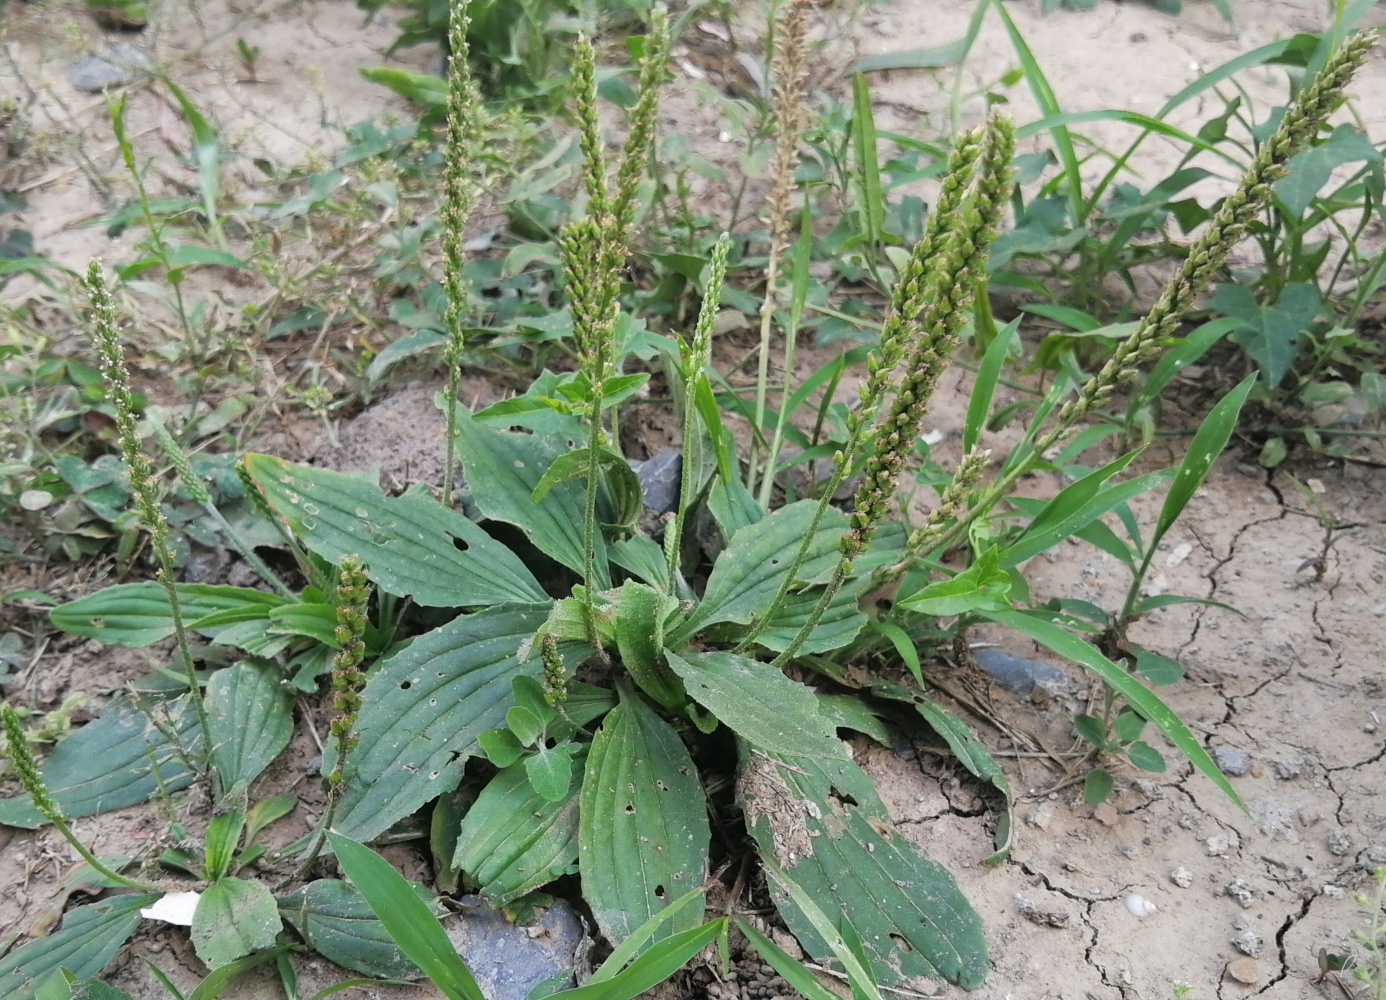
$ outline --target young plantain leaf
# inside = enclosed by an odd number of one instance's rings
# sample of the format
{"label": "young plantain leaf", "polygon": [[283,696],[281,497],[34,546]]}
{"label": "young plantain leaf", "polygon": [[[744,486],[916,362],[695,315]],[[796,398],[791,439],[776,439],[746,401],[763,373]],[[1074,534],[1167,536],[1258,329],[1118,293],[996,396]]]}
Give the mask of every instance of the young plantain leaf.
{"label": "young plantain leaf", "polygon": [[[515,657],[519,646],[545,619],[548,608],[540,605],[488,609],[473,615],[466,615],[415,639],[410,645],[376,667],[362,693],[363,703],[357,725],[360,742],[349,758],[349,779],[333,825],[343,835],[369,840],[438,795],[456,787],[468,757],[478,753],[477,734],[500,726],[513,702],[511,681],[518,673],[537,674],[542,666],[537,656],[522,666]],[[324,759],[324,769],[331,769],[332,761]]]}
{"label": "young plantain leaf", "polygon": [[[174,625],[166,591],[160,583],[148,581],[109,587],[51,610],[48,616],[55,627],[72,634],[98,639],[101,643],[137,648],[152,644],[173,635]],[[183,622],[200,631],[198,620],[214,614],[223,619],[218,625],[207,627],[205,634],[213,634],[222,627],[239,622],[265,620],[271,609],[290,603],[278,595],[248,588],[194,584],[180,584],[176,586]]]}
{"label": "young plantain leaf", "polygon": [[379,487],[357,476],[285,462],[272,456],[247,454],[244,465],[272,507],[284,518],[311,551],[334,564],[347,554],[360,555],[370,578],[391,594],[413,597],[418,604],[434,607],[477,607],[503,603],[544,601],[546,596],[526,567],[511,551],[465,517],[440,505],[424,487],[416,487],[398,498],[387,498]]}
{"label": "young plantain leaf", "polygon": [[[68,818],[79,818],[146,801],[159,791],[159,781],[151,771],[150,752],[157,762],[164,789],[173,791],[190,785],[192,776],[164,738],[136,706],[122,697],[110,702],[98,718],[62,740],[48,756],[40,770],[51,795]],[[46,822],[26,794],[0,801],[0,823],[33,830]],[[195,715],[181,698],[169,705],[173,728],[184,740],[193,754],[197,744]]]}
{"label": "young plantain leaf", "polygon": [[[572,870],[578,860],[578,813],[580,786],[573,787],[564,800],[550,801],[534,790],[523,766],[511,766],[494,775],[462,821],[452,866],[465,871],[491,906],[501,907]],[[585,753],[573,757],[574,764],[581,768],[585,762]]]}
{"label": "young plantain leaf", "polygon": [[485,1000],[472,975],[458,954],[428,903],[418,897],[411,885],[385,860],[369,849],[345,837],[329,832],[327,836],[341,866],[391,937],[401,948],[409,959],[451,1000]]}
{"label": "young plantain leaf", "polygon": [[735,732],[756,745],[776,753],[792,756],[846,758],[846,750],[836,735],[834,722],[820,711],[814,692],[804,685],[786,677],[778,667],[728,652],[685,652],[682,656],[666,650],[668,664],[683,680],[689,695]]}
{"label": "young plantain leaf", "polygon": [[[918,976],[943,978],[969,989],[980,985],[989,967],[981,923],[949,874],[892,825],[869,777],[851,761],[777,757],[743,743],[738,795],[750,831],[764,859],[784,870],[836,927],[850,919],[880,983],[896,986]],[[810,954],[823,961],[839,957],[783,886],[771,886],[785,922]]]}
{"label": "young plantain leaf", "polygon": [[211,969],[216,969],[253,952],[273,946],[282,924],[277,907],[268,887],[263,882],[234,878],[224,878],[215,882],[202,892],[193,916],[191,936],[198,957]]}
{"label": "young plantain leaf", "polygon": [[[417,979],[423,975],[390,936],[355,886],[347,882],[334,879],[322,879],[312,882],[280,900],[279,912],[313,950],[339,965],[367,975],[396,979]],[[446,911],[436,908],[433,893],[424,886],[410,882],[410,889],[439,915]]]}
{"label": "young plantain leaf", "polygon": [[63,968],[79,979],[91,978],[101,971],[141,922],[140,909],[152,905],[162,894],[122,895],[74,908],[65,915],[61,929],[54,933],[34,940],[0,958],[0,995],[7,1000],[34,1000],[36,992],[58,969]]}
{"label": "young plantain leaf", "polygon": [[281,683],[282,674],[276,664],[256,661],[242,661],[227,669],[215,672],[207,684],[205,696],[213,764],[221,778],[223,788],[230,790],[239,784],[249,785],[287,744],[293,732],[292,695]]}
{"label": "young plantain leaf", "polygon": [[[585,492],[581,484],[570,480],[555,484],[538,503],[531,499],[547,468],[570,450],[565,439],[497,430],[477,423],[463,407],[457,407],[458,450],[474,501],[488,518],[512,524],[522,529],[533,545],[567,567],[581,573],[585,571],[583,539]],[[597,579],[589,582],[603,590],[610,586],[605,544],[599,533],[595,563]],[[599,511],[599,518],[605,522],[614,520],[609,511]]]}
{"label": "young plantain leaf", "polygon": [[[580,799],[579,850],[584,896],[604,934],[616,945],[641,926],[647,919],[706,879],[710,837],[704,797],[695,766],[679,737],[629,685],[622,684],[620,705],[607,715],[589,750]],[[697,903],[659,929],[656,940],[684,930],[702,920],[703,906]]]}

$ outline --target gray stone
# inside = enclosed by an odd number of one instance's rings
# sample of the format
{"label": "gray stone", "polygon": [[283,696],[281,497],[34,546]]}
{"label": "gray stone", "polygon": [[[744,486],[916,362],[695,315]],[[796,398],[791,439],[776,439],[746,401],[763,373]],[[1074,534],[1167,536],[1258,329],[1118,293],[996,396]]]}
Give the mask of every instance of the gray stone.
{"label": "gray stone", "polygon": [[1330,853],[1341,858],[1351,852],[1354,842],[1347,830],[1341,827],[1334,827],[1327,836],[1327,843]]}
{"label": "gray stone", "polygon": [[678,508],[682,469],[682,455],[678,449],[668,448],[656,453],[646,461],[634,461],[630,463],[641,483],[645,507],[657,514],[674,513]]}
{"label": "gray stone", "polygon": [[1282,780],[1292,780],[1301,776],[1307,763],[1303,756],[1295,753],[1291,753],[1273,761],[1273,767],[1278,778]]}
{"label": "gray stone", "polygon": [[976,662],[1003,690],[1018,694],[1030,694],[1037,685],[1055,696],[1067,692],[1069,684],[1067,676],[1062,670],[1050,664],[1021,657],[999,648],[990,647],[975,650],[973,655]]}
{"label": "gray stone", "polygon": [[111,44],[96,54],[77,61],[69,70],[69,82],[76,89],[88,92],[99,92],[108,88],[129,84],[154,68],[150,56],[137,46],[124,41]]}
{"label": "gray stone", "polygon": [[1228,746],[1219,746],[1212,749],[1211,754],[1213,760],[1224,774],[1231,776],[1242,776],[1248,773],[1251,763],[1251,757],[1246,751]]}
{"label": "gray stone", "polygon": [[543,910],[533,924],[524,927],[509,923],[501,911],[494,909],[478,896],[465,896],[460,900],[462,911],[459,920],[445,922],[449,938],[472,972],[484,996],[491,1000],[523,1000],[532,988],[547,979],[574,968],[577,954],[585,936],[581,922],[567,902],[561,900]]}

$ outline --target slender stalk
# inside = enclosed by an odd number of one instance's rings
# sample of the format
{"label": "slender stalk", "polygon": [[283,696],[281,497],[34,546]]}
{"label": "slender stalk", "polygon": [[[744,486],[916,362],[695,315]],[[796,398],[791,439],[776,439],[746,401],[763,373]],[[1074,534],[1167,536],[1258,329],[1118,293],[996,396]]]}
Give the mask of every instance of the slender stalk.
{"label": "slender stalk", "polygon": [[201,736],[201,772],[210,781],[213,797],[220,798],[219,777],[210,765],[210,739],[205,704],[194,666],[175,581],[176,569],[173,551],[168,541],[168,525],[159,506],[158,491],[149,463],[142,451],[114,307],[100,264],[93,259],[82,282],[92,304],[93,318],[90,334],[108,396],[113,404],[122,453],[127,465],[130,484],[141,522],[150,536],[152,548],[159,562],[158,579],[166,593],[180,657],[198,719]]}
{"label": "slender stalk", "polygon": [[693,455],[699,418],[694,400],[700,384],[706,379],[706,368],[709,362],[712,332],[727,268],[727,261],[731,243],[729,234],[724,232],[714,247],[711,257],[708,281],[692,342],[684,359],[685,367],[682,468],[677,514],[665,529],[665,554],[669,569],[668,585],[670,593],[677,593],[682,540],[687,512],[693,501]]}
{"label": "slender stalk", "polygon": [[0,708],[8,751],[21,785],[31,798],[36,809],[64,838],[91,868],[107,879],[119,885],[147,891],[158,891],[156,887],[144,882],[121,875],[104,864],[87,849],[70,829],[62,812],[50,795],[31,754],[17,714],[13,707],[5,702]]}
{"label": "slender stalk", "polygon": [[[769,204],[770,242],[765,276],[766,286],[760,312],[760,337],[756,389],[755,426],[759,431],[764,424],[769,376],[770,347],[774,313],[778,304],[779,264],[789,244],[789,222],[799,144],[804,130],[804,66],[806,49],[808,0],[788,0],[782,8],[776,32],[775,51],[772,67],[774,83],[776,150],[773,180]],[[767,506],[772,483],[776,449],[773,445],[767,455],[760,502]],[[748,464],[747,489],[754,494],[757,480],[757,447],[753,438]],[[786,358],[786,394],[793,373]]]}
{"label": "slender stalk", "polygon": [[457,406],[461,361],[465,345],[464,323],[468,292],[462,277],[465,261],[463,246],[466,225],[477,198],[476,186],[470,177],[469,168],[475,158],[480,135],[481,97],[470,72],[467,33],[470,23],[468,12],[470,0],[451,0],[449,16],[449,43],[446,163],[444,175],[444,196],[441,211],[444,257],[444,284],[448,301],[445,319],[448,335],[445,357],[447,379],[445,391],[446,447],[442,501],[445,506],[451,506],[456,460]]}
{"label": "slender stalk", "polygon": [[918,316],[925,306],[925,297],[933,283],[927,274],[937,252],[954,241],[974,169],[981,152],[982,129],[961,135],[950,156],[940,192],[924,234],[896,282],[891,310],[882,328],[879,345],[868,358],[868,376],[858,392],[862,406],[848,417],[848,442],[834,457],[834,472],[826,484],[807,531],[773,599],[735,649],[739,652],[746,650],[779,611],[808,554],[831,499],[850,472],[889,389],[892,376],[908,350]]}
{"label": "slender stalk", "polygon": [[341,559],[337,590],[336,637],[340,646],[333,663],[332,682],[336,715],[330,724],[330,736],[335,746],[336,758],[334,766],[325,779],[328,802],[310,852],[299,867],[298,874],[304,875],[318,855],[332,824],[343,789],[348,755],[360,740],[354,728],[362,702],[359,692],[366,679],[360,667],[365,655],[364,635],[367,623],[366,612],[370,589],[359,556],[350,555]]}
{"label": "slender stalk", "polygon": [[940,534],[914,535],[908,540],[904,559],[876,575],[882,581],[902,574],[911,562],[932,549],[954,545],[964,537],[972,521],[1002,500],[1013,484],[1041,461],[1046,453],[1127,380],[1162,351],[1165,341],[1176,333],[1182,317],[1223,266],[1232,248],[1243,238],[1249,225],[1270,201],[1272,185],[1285,174],[1285,164],[1320,130],[1332,112],[1342,103],[1344,89],[1365,60],[1377,37],[1375,31],[1359,31],[1350,36],[1286,113],[1276,131],[1263,145],[1236,190],[1227,197],[1151,310],[1105,364],[1056,415],[1054,427],[1034,443],[1027,458],[1016,463],[973,500],[967,513]]}

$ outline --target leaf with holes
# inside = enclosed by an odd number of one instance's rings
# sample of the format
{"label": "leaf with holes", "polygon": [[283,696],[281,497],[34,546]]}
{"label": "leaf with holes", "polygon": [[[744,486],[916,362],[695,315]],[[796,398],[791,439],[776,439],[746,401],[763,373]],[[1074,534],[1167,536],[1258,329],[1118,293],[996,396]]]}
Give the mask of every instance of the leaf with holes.
{"label": "leaf with holes", "polygon": [[[940,977],[969,989],[981,985],[989,966],[981,922],[949,874],[892,825],[869,777],[851,761],[776,757],[743,744],[738,796],[750,831],[761,852],[776,862],[834,923],[850,922],[881,984],[901,985],[916,977]],[[785,922],[810,954],[821,961],[833,961],[833,951],[781,886],[773,894]]]}
{"label": "leaf with holes", "polygon": [[[579,850],[584,897],[605,936],[617,944],[657,912],[706,879],[710,835],[703,792],[693,763],[679,736],[628,684],[621,684],[620,704],[608,714],[590,747],[580,797]],[[700,923],[704,907],[699,903],[687,907],[658,931],[655,941]]]}
{"label": "leaf with holes", "polygon": [[[397,979],[419,979],[422,974],[389,935],[358,890],[348,882],[335,879],[321,879],[310,883],[279,900],[279,912],[313,950],[339,965],[372,976]],[[436,905],[434,895],[428,888],[417,883],[409,883],[414,892],[440,916],[445,912]]]}
{"label": "leaf with holes", "polygon": [[269,456],[250,454],[244,458],[246,468],[272,507],[283,517],[311,551],[335,564],[348,554],[360,555],[370,578],[389,593],[413,597],[418,604],[435,607],[477,607],[503,603],[544,601],[547,596],[517,556],[465,517],[437,502],[425,487],[417,486],[398,498],[387,498],[378,486],[360,477],[286,462]]}
{"label": "leaf with holes", "polygon": [[79,978],[89,978],[100,972],[141,922],[140,909],[152,905],[161,895],[156,893],[123,895],[74,908],[65,915],[61,929],[54,933],[36,939],[0,958],[0,995],[7,1000],[34,1000],[38,989],[61,967]]}
{"label": "leaf with holes", "polygon": [[[818,502],[805,500],[781,508],[765,518],[737,529],[729,546],[717,558],[700,603],[673,630],[671,642],[682,642],[709,625],[726,621],[746,625],[769,605],[785,578],[802,541],[807,534]],[[813,580],[836,565],[840,555],[838,540],[849,527],[846,515],[831,507],[824,515],[797,576],[803,581]]]}
{"label": "leaf with holes", "polygon": [[[159,791],[160,781],[169,792],[191,784],[193,774],[174,756],[173,749],[137,706],[121,697],[108,704],[99,717],[60,741],[39,769],[51,794],[67,818],[79,818],[146,801]],[[0,823],[33,830],[47,822],[33,806],[27,794],[0,801]],[[168,706],[172,726],[190,745],[190,752],[196,754],[196,717],[181,698]],[[151,752],[160,769],[158,779],[151,771]],[[164,711],[156,703],[153,711]]]}
{"label": "leaf with holes", "polygon": [[211,969],[215,969],[255,951],[273,946],[282,924],[275,901],[268,887],[261,882],[235,878],[224,878],[215,882],[201,893],[193,918],[191,936],[197,956]]}
{"label": "leaf with holes", "polygon": [[[465,871],[491,905],[499,908],[575,869],[578,859],[578,814],[580,787],[575,785],[564,799],[552,802],[535,791],[528,778],[525,767],[518,765],[502,769],[488,783],[462,821],[452,866]],[[573,764],[580,769],[585,763],[585,751],[573,756]]]}
{"label": "leaf with holes", "polygon": [[229,790],[240,784],[249,785],[287,744],[293,731],[292,694],[282,684],[282,673],[275,664],[259,661],[244,661],[213,674],[207,685],[205,697],[211,743],[212,762],[221,778],[223,787]]}
{"label": "leaf with holes", "polygon": [[[474,502],[488,518],[518,526],[535,546],[575,572],[585,572],[583,537],[585,494],[583,484],[570,480],[555,484],[538,503],[532,497],[546,470],[561,456],[570,452],[567,439],[552,436],[499,431],[476,422],[464,407],[457,406],[458,450]],[[590,581],[602,590],[610,586],[604,539],[598,534],[595,561],[596,581]],[[602,521],[613,521],[610,511],[597,512]]]}
{"label": "leaf with holes", "polygon": [[[48,613],[54,627],[69,633],[95,639],[105,644],[138,648],[150,645],[174,634],[173,618],[166,590],[158,582],[116,585],[58,607]],[[181,583],[177,589],[183,622],[209,636],[232,623],[267,619],[270,610],[291,602],[277,595],[249,588]],[[197,621],[214,614],[223,619],[217,627],[198,628]]]}
{"label": "leaf with holes", "polygon": [[689,695],[735,732],[759,747],[786,755],[845,758],[847,752],[836,734],[834,722],[820,711],[814,692],[804,685],[788,678],[778,667],[729,652],[686,652],[680,655],[666,649],[667,663],[682,678]]}
{"label": "leaf with holes", "polygon": [[[362,693],[363,705],[358,720],[359,743],[349,757],[348,782],[333,825],[337,832],[358,840],[369,840],[432,799],[458,785],[467,758],[479,753],[478,734],[501,725],[514,702],[511,680],[521,673],[536,675],[541,668],[539,657],[521,665],[516,656],[521,641],[530,637],[547,616],[547,605],[494,608],[459,618],[419,638],[375,667]],[[575,654],[578,646],[559,647],[566,654]],[[331,770],[332,760],[324,759],[324,770]]]}

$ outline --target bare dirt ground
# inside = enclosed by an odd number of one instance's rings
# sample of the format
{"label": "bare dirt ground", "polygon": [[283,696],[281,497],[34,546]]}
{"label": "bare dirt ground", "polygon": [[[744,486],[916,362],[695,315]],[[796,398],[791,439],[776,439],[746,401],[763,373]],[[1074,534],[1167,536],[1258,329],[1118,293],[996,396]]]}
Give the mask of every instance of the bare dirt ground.
{"label": "bare dirt ground", "polygon": [[[1337,525],[1333,532],[1283,474],[1268,475],[1234,445],[1169,538],[1150,582],[1162,590],[1212,598],[1241,609],[1245,618],[1211,608],[1168,608],[1138,626],[1137,641],[1186,664],[1188,677],[1162,693],[1211,747],[1245,752],[1245,771],[1232,779],[1250,810],[1244,815],[1173,755],[1166,775],[1121,775],[1111,808],[1091,809],[1061,765],[1072,759],[1071,714],[1087,705],[1089,681],[1071,666],[1067,691],[1024,697],[973,684],[974,724],[1003,760],[1022,799],[1015,854],[1001,869],[982,869],[996,821],[995,802],[917,732],[889,748],[860,742],[859,756],[906,834],[951,868],[985,920],[995,969],[978,996],[1010,1000],[1171,997],[1175,983],[1190,984],[1192,998],[1341,997],[1350,991],[1333,980],[1317,984],[1319,949],[1340,953],[1359,917],[1351,896],[1386,858],[1386,687],[1380,660],[1386,637],[1386,478],[1377,467],[1349,463],[1297,470]],[[144,43],[236,142],[227,184],[250,194],[257,182],[255,155],[290,164],[330,152],[340,137],[332,128],[402,104],[355,72],[381,62],[395,31],[388,23],[365,24],[351,2],[322,0],[239,8],[219,2],[167,6],[171,20]],[[1321,4],[1235,0],[1239,19],[1231,27],[1196,0],[1176,19],[1129,1],[1041,17],[1030,0],[1009,5],[1067,111],[1126,106],[1149,112],[1204,70],[1279,36],[1324,26]],[[7,93],[36,93],[35,138],[46,144],[43,166],[22,183],[31,206],[21,218],[41,251],[74,268],[94,254],[118,262],[138,233],[115,240],[81,224],[107,210],[119,170],[102,99],[71,91],[64,76],[72,59],[107,41],[74,6],[12,7],[0,84]],[[302,426],[271,428],[282,445],[336,467],[380,466],[389,486],[436,475],[441,442],[427,384],[397,390],[339,430],[340,450]],[[119,652],[57,636],[25,673],[21,694],[47,708],[69,691],[86,691],[94,704],[151,668],[161,651]],[[0,831],[0,938],[28,931],[72,860],[53,834]],[[942,44],[963,34],[972,5],[951,0],[898,0],[864,11],[850,46],[828,49],[843,66],[859,55]],[[1077,543],[1034,560],[1028,570],[1036,596],[1078,597],[1111,608],[1128,583],[1116,561]],[[948,75],[898,71],[873,77],[881,128],[932,135],[948,126]],[[139,957],[152,958],[184,986],[196,980],[200,968],[182,931],[148,927],[112,966],[112,982],[142,998],[161,995]],[[316,747],[307,724],[264,781],[267,791],[291,788],[305,800],[292,819],[270,830],[271,847],[305,832],[317,814]],[[166,826],[153,807],[82,820],[75,826],[99,853],[139,852]],[[725,123],[677,86],[664,127],[682,130],[712,153],[721,147]],[[967,89],[989,85],[1016,62],[993,16],[966,71]],[[1386,124],[1386,71],[1379,51],[1357,85],[1361,117],[1378,139]],[[143,90],[132,97],[131,130],[151,142],[174,130],[162,101]],[[931,421],[955,447],[963,396],[946,390]],[[1170,148],[1152,140],[1136,161],[1143,178],[1161,178],[1173,162]],[[296,959],[305,993],[342,977],[328,962]],[[1249,76],[1247,90],[1259,102],[1284,100],[1279,70]],[[232,46],[237,35],[262,48],[255,84],[245,83]],[[59,582],[76,594],[93,583],[80,573],[64,581],[37,572],[5,581],[7,590]],[[256,973],[225,994],[236,999],[277,995],[271,976]],[[1018,121],[1036,116],[1022,85],[1008,91]],[[432,990],[373,988],[345,995],[432,997]],[[1122,145],[1123,125],[1084,127],[1102,143]],[[43,632],[41,616],[7,609],[8,624]],[[825,36],[852,23],[830,6],[823,10]],[[1047,658],[1011,637],[980,633],[1022,655]],[[1177,462],[1179,439],[1172,437],[1151,463]],[[1175,118],[1193,126],[1215,110],[1207,103]],[[1153,902],[1155,910],[1139,918],[1127,908],[1131,895]],[[426,69],[433,55],[422,49],[404,55],[410,68]],[[719,996],[753,996],[748,987],[719,983]],[[412,874],[423,860],[401,854],[394,858]],[[474,392],[485,403],[496,390],[481,381]],[[195,807],[183,819],[193,834],[200,829]],[[962,105],[967,122],[981,112],[973,100]],[[33,291],[16,281],[7,298]]]}

